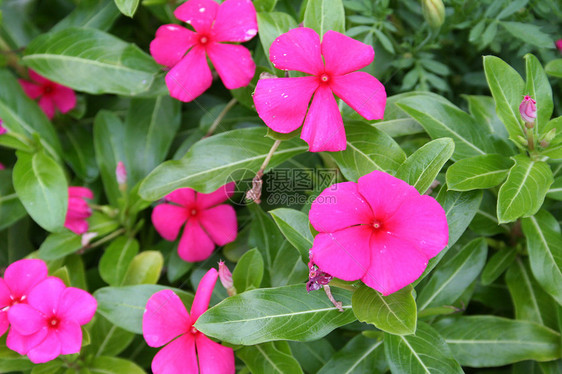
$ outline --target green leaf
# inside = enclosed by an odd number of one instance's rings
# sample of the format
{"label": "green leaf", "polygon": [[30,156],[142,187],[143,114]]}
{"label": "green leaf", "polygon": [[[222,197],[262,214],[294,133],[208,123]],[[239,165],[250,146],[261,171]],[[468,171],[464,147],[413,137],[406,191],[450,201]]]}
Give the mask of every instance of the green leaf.
{"label": "green leaf", "polygon": [[[275,288],[251,290],[228,298],[211,308],[200,317],[194,326],[204,334],[232,344],[252,345],[275,340],[286,340],[309,341],[321,338],[334,329],[349,323],[355,320],[350,303],[351,296],[349,292],[341,289],[332,289],[334,298],[343,303],[344,312],[339,312],[335,306],[331,303],[323,292],[314,292],[307,294],[304,284],[295,285]],[[291,329],[287,328],[290,323]]]}
{"label": "green leaf", "polygon": [[[277,0],[255,0],[253,2],[257,12],[268,12],[273,10],[277,2]],[[261,33],[261,29],[260,27],[260,31]]]}
{"label": "green leaf", "polygon": [[484,238],[478,238],[473,240],[452,256],[448,255],[442,263],[436,268],[427,282],[418,294],[417,302],[420,310],[432,307],[451,305],[462,295],[468,285],[469,285],[477,278],[485,264],[487,253],[487,244]]}
{"label": "green leaf", "polygon": [[351,339],[343,348],[334,354],[330,360],[318,372],[318,374],[382,374],[387,372],[388,368],[384,354],[383,340],[379,339],[371,339],[359,334]]}
{"label": "green leaf", "polygon": [[493,98],[489,96],[471,95],[462,95],[463,98],[467,100],[470,114],[478,121],[487,124],[491,132],[496,134],[502,138],[507,138],[508,136],[507,130],[497,115],[495,109],[495,103]]}
{"label": "green leaf", "polygon": [[517,141],[518,136],[524,136],[523,126],[521,120],[518,108],[522,100],[522,96],[525,88],[525,84],[518,72],[498,57],[492,56],[484,56],[483,63],[487,81],[496,104],[496,112],[498,116],[504,124],[512,140]]}
{"label": "green leaf", "polygon": [[145,374],[145,371],[133,362],[122,358],[104,356],[100,356],[92,359],[87,365],[89,370],[94,373],[99,372],[99,373],[112,374],[128,373],[129,374]]}
{"label": "green leaf", "polygon": [[346,179],[356,182],[360,177],[375,170],[379,170],[392,173],[395,172],[406,159],[405,153],[395,141],[387,134],[382,131],[377,129],[370,125],[358,123],[346,124],[346,131],[347,145],[346,150],[332,153],[331,154]]}
{"label": "green leaf", "polygon": [[87,182],[92,182],[98,177],[99,173],[95,158],[95,154],[92,139],[92,134],[89,128],[82,126],[73,126],[65,129],[64,134],[64,157],[74,171],[79,177]]}
{"label": "green leaf", "polygon": [[549,75],[560,78],[562,78],[562,58],[560,59],[551,60],[545,67],[545,72]]}
{"label": "green leaf", "polygon": [[102,279],[111,286],[118,286],[122,285],[128,269],[133,260],[139,251],[139,244],[137,240],[132,237],[121,236],[112,241],[110,245],[106,249],[99,262],[99,273]]}
{"label": "green leaf", "polygon": [[560,176],[555,178],[553,183],[550,187],[548,191],[546,196],[550,198],[555,200],[562,201],[562,176]]}
{"label": "green leaf", "polygon": [[443,319],[433,326],[443,336],[454,356],[461,365],[475,367],[501,366],[525,360],[546,361],[560,358],[560,334],[546,327],[527,321],[519,321],[493,316],[463,316],[463,317]]}
{"label": "green leaf", "polygon": [[96,356],[115,356],[122,352],[132,341],[135,336],[133,333],[119,328],[101,315],[97,315],[90,329],[91,342],[86,351]]}
{"label": "green leaf", "polygon": [[303,259],[299,252],[288,242],[284,241],[276,253],[272,265],[272,269],[274,269],[271,275],[271,286],[275,287],[302,283],[307,281],[309,270],[307,265],[303,261]]}
{"label": "green leaf", "polygon": [[279,350],[275,347],[275,343],[271,342],[250,346],[236,351],[236,355],[244,362],[253,374],[268,374],[273,373],[284,374],[303,373],[302,369],[296,359],[290,355]]}
{"label": "green leaf", "polygon": [[234,286],[239,294],[252,289],[259,288],[263,277],[264,269],[264,264],[262,254],[255,248],[245,253],[240,259],[236,266],[232,275]]}
{"label": "green leaf", "polygon": [[502,233],[507,234],[510,230],[509,224],[499,224],[496,213],[497,207],[497,198],[490,191],[484,190],[483,195],[482,202],[469,226],[472,231],[479,235],[486,236],[491,236]]}
{"label": "green leaf", "polygon": [[[274,40],[281,35],[298,26],[297,22],[289,15],[283,12],[265,12],[257,11],[257,17],[259,33],[258,34],[265,56],[269,56],[269,49]],[[272,68],[274,67],[268,58],[267,60]]]}
{"label": "green leaf", "polygon": [[476,189],[486,189],[494,187],[498,185],[505,180],[513,163],[510,159],[498,154],[489,154],[487,155],[477,156],[457,161],[457,162],[449,167],[446,174],[447,185],[450,190],[465,191]]}
{"label": "green leaf", "polygon": [[303,23],[305,27],[313,28],[321,37],[329,30],[332,30],[337,32],[344,33],[345,31],[345,14],[342,0],[309,0],[306,6]]}
{"label": "green leaf", "polygon": [[64,172],[60,165],[56,162],[44,151],[41,150],[34,154],[31,154],[20,151],[17,154],[18,159],[13,170],[13,182],[14,188],[21,202],[33,220],[46,230],[51,232],[61,230],[64,224],[68,201],[68,187]]}
{"label": "green leaf", "polygon": [[412,294],[413,287],[408,286],[385,297],[379,292],[369,287],[363,285],[353,293],[352,300],[353,312],[359,321],[369,323],[381,330],[391,334],[402,335],[414,334],[416,330],[417,315],[416,302]]}
{"label": "green leaf", "polygon": [[553,183],[553,176],[550,168],[544,161],[533,161],[525,155],[518,155],[511,158],[515,161],[515,165],[510,169],[507,179],[500,189],[498,195],[497,217],[500,223],[512,222],[521,217],[527,217],[536,213],[542,205],[546,194],[549,190],[549,186]]}
{"label": "green leaf", "polygon": [[453,357],[443,338],[430,326],[425,323],[420,321],[415,335],[410,335],[404,336],[385,334],[384,341],[385,353],[392,373],[395,374],[425,373],[429,374],[434,373],[463,373],[459,364]]}
{"label": "green leaf", "polygon": [[86,28],[68,28],[56,32],[41,35],[32,41],[25,50],[26,54],[23,60],[27,66],[51,80],[76,90],[93,94],[110,93],[126,95],[133,95],[145,91],[150,87],[155,75],[161,69],[151,57],[137,47],[102,31]]}
{"label": "green leaf", "polygon": [[300,364],[303,370],[307,373],[315,373],[331,359],[334,354],[334,349],[330,343],[329,343],[327,338],[322,339],[311,342],[299,342],[289,341],[288,343],[294,356]]}
{"label": "green leaf", "polygon": [[[265,159],[274,141],[266,137],[266,129],[255,127],[221,133],[202,140],[193,145],[187,153],[181,160],[164,162],[148,175],[141,185],[139,193],[145,200],[154,201],[178,188],[189,187],[201,192],[208,193],[213,191],[230,181],[236,180],[249,172],[256,173]],[[272,168],[300,153],[309,149],[301,139],[292,139],[282,142],[274,154],[269,164],[268,169]]]}
{"label": "green leaf", "polygon": [[127,271],[122,281],[122,285],[156,284],[161,274],[164,260],[161,252],[149,250],[151,251],[144,251],[135,256],[131,262]]}
{"label": "green leaf", "polygon": [[10,226],[28,214],[25,209],[14,192],[12,181],[12,174],[10,170],[0,170],[0,231]]}
{"label": "green leaf", "polygon": [[106,287],[96,290],[93,295],[96,299],[98,303],[97,311],[115,325],[125,330],[138,334],[142,334],[142,320],[147,301],[155,293],[165,289],[169,289],[176,293],[184,302],[190,305],[193,301],[193,295],[177,289],[167,286],[143,284],[145,285],[139,285],[119,287]]}
{"label": "green leaf", "polygon": [[[537,116],[535,122],[535,132],[541,135],[545,134],[545,130],[544,126],[549,122],[553,112],[553,105],[552,90],[544,69],[537,58],[531,54],[525,54],[526,70],[526,85],[525,92],[541,105],[537,105]],[[551,39],[548,43],[552,44]]]}
{"label": "green leaf", "polygon": [[447,162],[454,152],[455,144],[451,138],[443,138],[434,140],[426,144],[413,153],[400,167],[397,171],[395,176],[405,181],[416,188],[421,194],[425,193],[435,180],[443,165]]}
{"label": "green leaf", "polygon": [[481,279],[481,283],[486,286],[492,283],[512,264],[515,259],[517,252],[516,248],[503,248],[495,253],[488,261],[482,272]]}
{"label": "green leaf", "polygon": [[93,28],[105,31],[109,30],[120,14],[115,4],[115,0],[88,0],[78,2],[76,7],[72,12],[53,27],[50,31],[57,31],[71,27],[84,27]]}
{"label": "green leaf", "polygon": [[115,4],[116,4],[120,12],[126,16],[130,17],[132,18],[137,9],[140,0],[115,0]]}
{"label": "green leaf", "polygon": [[313,243],[313,237],[310,230],[308,215],[302,212],[293,209],[283,208],[278,208],[269,212],[282,233],[289,242],[300,252],[301,256],[305,262],[308,260],[309,255],[309,251]]}
{"label": "green leaf", "polygon": [[522,226],[523,232],[527,240],[527,246],[531,267],[533,274],[543,289],[551,295],[558,303],[562,305],[562,237],[560,233],[560,228],[555,218],[547,211],[541,209],[535,216],[522,219]]}
{"label": "green leaf", "polygon": [[523,41],[523,42],[531,44],[539,48],[547,48],[549,49],[554,48],[554,44],[550,35],[542,32],[539,26],[529,23],[504,21],[501,21],[500,24],[513,36]]}

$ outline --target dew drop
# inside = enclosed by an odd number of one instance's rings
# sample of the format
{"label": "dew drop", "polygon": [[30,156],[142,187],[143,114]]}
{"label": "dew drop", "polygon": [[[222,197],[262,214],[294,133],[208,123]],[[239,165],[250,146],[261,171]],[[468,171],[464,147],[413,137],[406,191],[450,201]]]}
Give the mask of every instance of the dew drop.
{"label": "dew drop", "polygon": [[199,12],[202,13],[205,11],[205,8],[203,7],[199,9]]}

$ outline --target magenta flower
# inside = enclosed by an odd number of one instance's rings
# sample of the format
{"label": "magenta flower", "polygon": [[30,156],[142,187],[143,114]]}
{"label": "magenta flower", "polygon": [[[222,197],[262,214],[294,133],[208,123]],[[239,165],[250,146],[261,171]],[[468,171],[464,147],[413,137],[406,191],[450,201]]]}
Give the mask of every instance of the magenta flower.
{"label": "magenta flower", "polygon": [[561,54],[562,52],[562,39],[560,39],[555,42],[556,47]]}
{"label": "magenta flower", "polygon": [[147,303],[143,319],[143,336],[149,346],[154,347],[166,346],[157,353],[152,362],[152,370],[154,374],[173,374],[184,373],[195,374],[199,373],[230,374],[235,374],[234,355],[233,350],[214,342],[192,326],[200,316],[207,310],[212,291],[218,278],[218,272],[214,269],[210,269],[202,279],[199,285],[189,314],[179,297],[170,290],[162,290],[151,296]]}
{"label": "magenta flower", "polygon": [[383,172],[374,171],[358,179],[358,183],[350,182],[338,183],[323,191],[313,202],[309,215],[310,222],[319,233],[314,239],[311,251],[314,263],[323,271],[335,277],[348,281],[361,279],[366,285],[380,292],[384,295],[388,295],[415,281],[424,271],[430,258],[435,257],[448,243],[448,227],[444,210],[432,197],[419,194],[416,189],[403,181]]}
{"label": "magenta flower", "polygon": [[39,98],[39,105],[48,118],[52,119],[54,116],[56,108],[63,114],[68,112],[76,106],[76,97],[75,93],[72,89],[49,80],[29,69],[30,82],[19,78],[19,82],[27,96],[34,100]]}
{"label": "magenta flower", "polygon": [[0,135],[2,135],[6,133],[7,131],[8,130],[4,127],[3,126],[3,121],[4,120],[0,119]]}
{"label": "magenta flower", "polygon": [[43,363],[54,359],[60,355],[79,353],[82,343],[82,333],[81,326],[86,324],[92,319],[97,307],[96,299],[85,291],[77,288],[66,287],[62,281],[55,277],[48,277],[35,286],[29,293],[27,304],[16,304],[9,309],[8,316],[11,326],[7,341],[8,348],[28,357],[33,363]]}
{"label": "magenta flower", "polygon": [[185,224],[178,248],[178,254],[184,260],[190,262],[203,261],[210,256],[216,245],[222,246],[233,241],[237,234],[237,223],[235,210],[232,206],[224,204],[218,205],[234,194],[234,183],[230,183],[209,194],[198,193],[189,188],[181,188],[167,195],[165,199],[168,203],[161,204],[155,207],[152,214],[152,221],[159,234],[168,241],[174,241],[177,237],[181,228]]}
{"label": "magenta flower", "polygon": [[174,13],[177,18],[191,25],[195,29],[195,33],[181,26],[170,24],[161,26],[156,33],[156,37],[150,45],[150,51],[157,63],[171,68],[166,77],[166,83],[172,97],[185,102],[192,101],[212,85],[212,76],[207,60],[207,55],[227,89],[234,89],[247,86],[255,74],[255,64],[248,49],[240,45],[223,43],[227,42],[244,42],[253,38],[257,32],[257,23],[256,10],[250,0],[226,0],[221,5],[211,0],[189,0],[177,8]]}
{"label": "magenta flower", "polygon": [[296,28],[278,37],[270,47],[270,59],[275,67],[282,70],[297,70],[313,75],[304,77],[265,79],[260,79],[257,84],[253,98],[257,112],[268,127],[279,133],[289,133],[300,127],[304,123],[300,137],[308,143],[311,152],[324,151],[340,151],[346,149],[346,137],[342,118],[334,94],[339,97],[366,119],[371,120],[383,118],[386,101],[386,93],[384,87],[376,78],[365,72],[355,71],[370,64],[374,58],[374,51],[372,47],[334,31],[326,31],[322,41],[314,30],[307,28]]}
{"label": "magenta flower", "polygon": [[34,259],[22,259],[11,264],[5,269],[4,278],[0,278],[0,337],[6,332],[9,326],[8,312],[11,307],[17,304],[23,304],[27,303],[29,293],[33,287],[47,277],[47,266],[42,260]]}
{"label": "magenta flower", "polygon": [[533,98],[528,95],[526,95],[522,101],[519,107],[520,114],[523,120],[527,123],[534,124],[537,114],[536,102]]}
{"label": "magenta flower", "polygon": [[90,189],[83,187],[68,187],[68,192],[69,196],[68,201],[68,206],[64,226],[70,230],[77,234],[84,234],[88,229],[88,223],[86,219],[91,216],[92,212],[84,198],[91,199],[94,197],[93,193]]}

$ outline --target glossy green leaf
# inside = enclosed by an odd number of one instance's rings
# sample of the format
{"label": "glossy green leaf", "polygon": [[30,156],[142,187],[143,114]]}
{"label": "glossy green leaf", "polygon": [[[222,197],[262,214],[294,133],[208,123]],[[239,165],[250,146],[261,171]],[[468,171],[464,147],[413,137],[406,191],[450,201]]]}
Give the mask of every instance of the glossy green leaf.
{"label": "glossy green leaf", "polygon": [[112,323],[101,315],[97,315],[90,329],[91,342],[86,351],[96,356],[115,356],[122,352],[132,341],[134,337],[134,334],[128,331],[122,329]]}
{"label": "glossy green leaf", "polygon": [[494,187],[500,184],[507,177],[509,170],[513,165],[513,161],[506,157],[496,154],[489,154],[487,155],[477,156],[457,161],[457,162],[449,167],[446,174],[447,185],[449,189],[460,191],[466,191],[476,189],[486,189]]}
{"label": "glossy green leaf", "polygon": [[546,361],[552,360],[560,357],[560,334],[546,327],[527,321],[519,321],[493,316],[463,316],[463,317],[443,319],[433,326],[443,336],[454,356],[461,365],[475,367],[501,366],[525,360]]}
{"label": "glossy green leaf", "polygon": [[[156,168],[142,183],[139,193],[144,199],[152,201],[160,198],[178,188],[189,187],[201,192],[210,193],[226,183],[241,177],[249,171],[257,172],[275,141],[266,137],[266,129],[256,127],[224,132],[202,140],[193,145],[182,160],[167,161]],[[274,154],[268,167],[269,169],[299,154],[309,149],[301,139],[292,139],[282,142]]]}
{"label": "glossy green leaf", "polygon": [[[195,327],[206,335],[234,344],[252,345],[275,340],[287,340],[308,341],[321,338],[337,327],[347,324],[355,320],[351,307],[351,296],[349,291],[333,288],[332,292],[335,299],[343,303],[344,312],[339,312],[335,306],[330,302],[324,293],[319,291],[307,293],[304,284],[274,288],[253,290],[227,298],[204,313],[196,322]],[[287,329],[289,322],[292,327]]]}
{"label": "glossy green leaf", "polygon": [[545,70],[547,74],[555,77],[562,78],[562,58],[558,59],[552,60],[546,64],[545,69]]}
{"label": "glossy green leaf", "polygon": [[275,255],[272,265],[273,272],[271,274],[271,283],[272,287],[275,287],[302,283],[307,281],[309,270],[302,257],[298,251],[288,242],[284,241]]}
{"label": "glossy green leaf", "polygon": [[269,211],[275,222],[285,237],[300,253],[303,261],[307,261],[309,255],[309,251],[313,243],[313,237],[310,230],[308,215],[302,212],[293,209],[281,208]]}
{"label": "glossy green leaf", "polygon": [[94,211],[88,220],[90,225],[89,227],[89,231],[95,233],[99,236],[102,236],[112,232],[119,228],[120,224],[116,219],[116,217],[110,217],[102,212]]}
{"label": "glossy green leaf", "polygon": [[77,175],[86,182],[91,182],[98,178],[99,172],[96,162],[94,149],[92,139],[92,134],[90,128],[87,129],[83,126],[73,126],[65,129],[63,139],[64,157]]}
{"label": "glossy green leaf", "polygon": [[487,245],[484,238],[477,238],[468,243],[459,251],[452,256],[448,255],[434,271],[428,281],[418,294],[417,302],[420,310],[432,307],[451,305],[462,295],[468,285],[470,285],[479,275],[485,264],[487,253]]}
{"label": "glossy green leaf", "polygon": [[547,211],[541,209],[535,216],[522,219],[522,226],[523,232],[527,240],[527,246],[532,272],[536,279],[546,292],[547,292],[560,304],[562,304],[562,237],[560,233],[560,228],[555,218]]}
{"label": "glossy green leaf", "polygon": [[425,193],[434,181],[445,163],[449,160],[453,153],[455,148],[455,144],[451,138],[443,138],[434,140],[426,144],[413,153],[400,167],[397,171],[395,176],[405,181],[416,188],[421,194]]}
{"label": "glossy green leaf", "polygon": [[486,236],[492,236],[501,233],[507,233],[511,230],[508,224],[499,224],[497,217],[497,198],[489,191],[485,190],[483,193],[483,197],[480,206],[477,211],[476,214],[470,224],[470,229],[479,235]]}
{"label": "glossy green leaf", "polygon": [[489,259],[482,272],[481,279],[481,283],[484,285],[488,285],[492,283],[512,264],[515,259],[517,252],[515,248],[503,248],[498,251]]}
{"label": "glossy green leaf", "polygon": [[264,269],[264,262],[261,253],[255,248],[254,248],[243,255],[237,264],[232,275],[234,286],[239,294],[252,289],[259,288],[263,277]]}
{"label": "glossy green leaf", "polygon": [[83,28],[67,28],[56,32],[41,35],[32,41],[26,49],[24,60],[26,65],[45,77],[76,90],[94,94],[111,93],[126,95],[133,95],[145,91],[150,87],[155,75],[161,69],[151,57],[136,46],[125,42],[117,37],[95,29]]}
{"label": "glossy green leaf", "polygon": [[137,240],[131,237],[121,236],[112,241],[110,245],[106,249],[99,262],[99,273],[102,279],[111,286],[118,286],[122,285],[130,265],[139,251],[139,244]]}
{"label": "glossy green leaf", "polygon": [[125,286],[126,285],[153,284],[157,283],[157,282],[160,277],[164,261],[163,257],[160,251],[144,251],[140,253],[133,258],[123,279],[121,284]]}
{"label": "glossy green leaf", "polygon": [[351,181],[356,181],[362,176],[375,170],[379,170],[391,173],[395,172],[406,159],[406,155],[397,143],[387,134],[370,125],[358,123],[346,125],[346,135],[347,143],[346,150],[338,152],[330,153],[333,157],[345,178]]}
{"label": "glossy green leaf", "polygon": [[555,178],[553,183],[550,187],[548,191],[546,196],[550,198],[555,200],[562,201],[562,176],[560,176]]}
{"label": "glossy green leaf", "polygon": [[297,360],[291,355],[277,349],[274,342],[269,342],[252,346],[244,347],[236,352],[236,354],[247,366],[251,370],[252,374],[298,374],[303,372]]}
{"label": "glossy green leaf", "polygon": [[[274,40],[281,35],[298,26],[296,21],[289,15],[283,12],[264,12],[258,11],[257,18],[259,31],[258,35],[266,57],[269,57],[269,49]],[[273,65],[269,62],[272,69]]]}
{"label": "glossy green leaf", "polygon": [[74,10],[52,28],[51,31],[58,31],[70,27],[84,27],[93,28],[105,31],[109,30],[113,24],[115,20],[119,17],[120,13],[115,4],[115,0],[83,0],[79,2]]}
{"label": "glossy green leaf", "polygon": [[550,168],[544,161],[533,161],[525,155],[519,155],[511,158],[515,161],[515,165],[510,169],[507,179],[500,189],[498,195],[497,217],[500,223],[511,222],[521,217],[528,217],[536,213],[542,205],[546,194],[550,186],[553,182],[553,176]]}
{"label": "glossy green leaf", "polygon": [[27,214],[25,209],[19,200],[13,189],[11,171],[9,170],[0,170],[0,230],[7,228]]}
{"label": "glossy green leaf", "polygon": [[256,0],[253,2],[255,7],[258,14],[263,11],[267,12],[272,11],[275,6],[277,2],[277,0]]}
{"label": "glossy green leaf", "polygon": [[309,0],[307,3],[303,22],[305,27],[313,28],[320,36],[322,38],[326,31],[331,30],[343,33],[345,32],[345,15],[343,3],[341,0]]}
{"label": "glossy green leaf", "polygon": [[133,17],[136,11],[139,4],[140,0],[115,0],[115,4],[116,4],[121,13],[129,17]]}
{"label": "glossy green leaf", "polygon": [[492,133],[498,134],[502,138],[507,138],[508,136],[507,130],[495,112],[495,103],[493,97],[489,96],[473,95],[462,95],[463,98],[467,100],[470,114],[478,121],[486,124]]}
{"label": "glossy green leaf", "polygon": [[416,330],[417,314],[416,302],[412,294],[412,287],[408,286],[385,297],[379,292],[367,286],[363,285],[353,293],[352,300],[353,312],[359,321],[369,323],[381,330],[391,334],[402,335],[414,334]]}
{"label": "glossy green leaf", "polygon": [[99,356],[94,358],[88,362],[88,369],[93,373],[116,374],[124,373],[131,374],[143,374],[146,372],[136,364],[134,362],[121,358],[105,356]]}
{"label": "glossy green leaf", "polygon": [[382,339],[374,339],[368,338],[360,334],[350,340],[342,349],[335,353],[331,359],[318,371],[318,374],[382,374],[388,371],[388,365],[384,356],[384,349]]}
{"label": "glossy green leaf", "polygon": [[307,373],[317,373],[319,369],[325,365],[332,357],[334,354],[334,349],[330,343],[329,343],[327,338],[320,339],[310,342],[301,342],[289,341],[288,343],[294,356],[300,364],[303,370]]}
{"label": "glossy green leaf", "polygon": [[[526,70],[526,85],[525,92],[533,98],[537,103],[541,103],[537,107],[537,116],[535,122],[535,129],[536,133],[541,134],[545,133],[543,129],[552,116],[553,110],[553,100],[551,87],[545,72],[537,57],[531,54],[525,54]],[[548,41],[551,46],[553,41]]]}
{"label": "glossy green leaf", "polygon": [[404,336],[385,334],[384,341],[385,353],[392,373],[397,374],[424,373],[428,374],[437,373],[464,373],[459,364],[453,357],[443,338],[430,326],[425,323],[420,321],[415,335],[408,335]]}
{"label": "glossy green leaf", "polygon": [[51,158],[45,151],[41,150],[34,154],[31,154],[20,151],[17,154],[18,159],[13,170],[13,182],[14,188],[23,205],[31,217],[44,229],[51,232],[61,230],[64,224],[67,207],[68,194],[67,190],[68,186],[64,172],[60,165]]}

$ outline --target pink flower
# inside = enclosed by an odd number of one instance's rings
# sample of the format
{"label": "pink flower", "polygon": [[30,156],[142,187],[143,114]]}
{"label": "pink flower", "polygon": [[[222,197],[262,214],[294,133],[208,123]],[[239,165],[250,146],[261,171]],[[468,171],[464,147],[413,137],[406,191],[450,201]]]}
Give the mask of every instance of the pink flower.
{"label": "pink flower", "polygon": [[207,55],[227,89],[244,87],[249,84],[255,73],[255,64],[248,49],[239,45],[222,43],[226,42],[244,42],[253,38],[257,32],[257,20],[255,8],[250,0],[226,0],[221,5],[211,0],[189,0],[177,8],[174,13],[177,18],[191,25],[195,29],[195,33],[181,26],[170,24],[161,26],[156,33],[156,37],[150,45],[150,53],[159,64],[172,68],[166,76],[166,83],[172,97],[185,102],[192,101],[211,86],[212,76],[207,60]]}
{"label": "pink flower", "polygon": [[323,271],[335,277],[348,281],[360,279],[368,286],[380,292],[384,295],[388,295],[415,281],[424,271],[430,258],[435,257],[448,243],[448,227],[444,210],[432,197],[419,194],[417,190],[403,181],[383,172],[374,171],[358,179],[358,183],[350,182],[338,183],[323,191],[314,201],[309,214],[310,222],[319,233],[314,239],[311,251],[314,263]]}
{"label": "pink flower", "polygon": [[183,260],[191,262],[202,261],[210,256],[216,245],[222,246],[233,241],[237,234],[237,223],[235,210],[232,206],[224,204],[218,205],[234,194],[234,183],[230,183],[209,194],[198,193],[189,188],[181,188],[167,195],[165,199],[168,203],[161,204],[155,207],[152,214],[152,221],[159,234],[165,239],[171,241],[176,239],[182,226],[186,224],[178,246],[178,254]]}
{"label": "pink flower", "polygon": [[556,47],[561,54],[562,52],[562,39],[560,39],[555,42]]}
{"label": "pink flower", "polygon": [[39,98],[39,105],[49,119],[53,118],[57,108],[63,114],[68,112],[76,106],[76,97],[74,92],[72,89],[51,81],[43,77],[30,69],[29,71],[29,75],[32,81],[27,81],[19,78],[19,82],[27,96],[33,99]]}
{"label": "pink flower", "polygon": [[122,186],[126,184],[127,180],[127,171],[123,162],[119,161],[117,164],[116,169],[116,179],[119,186]]}
{"label": "pink flower", "polygon": [[83,187],[69,187],[68,190],[69,197],[68,202],[68,209],[66,215],[64,226],[70,230],[77,234],[84,234],[88,229],[88,223],[86,219],[91,216],[92,212],[84,198],[93,199],[93,193],[90,189]]}
{"label": "pink flower", "polygon": [[0,119],[0,135],[2,135],[6,133],[7,131],[8,130],[4,127],[3,126],[3,121],[4,120]]}
{"label": "pink flower", "polygon": [[1,162],[0,164],[0,170],[4,170],[5,168],[5,167]]}
{"label": "pink flower", "polygon": [[194,374],[201,373],[228,374],[235,373],[234,356],[233,350],[214,342],[193,327],[199,316],[206,311],[218,276],[216,269],[210,269],[200,282],[189,314],[178,296],[170,290],[163,290],[156,293],[148,300],[143,318],[143,336],[149,346],[156,347],[166,346],[157,353],[152,362],[152,371],[156,374],[175,374],[184,373]]}
{"label": "pink flower", "polygon": [[[374,51],[372,47],[334,31],[326,31],[322,41],[314,30],[307,28],[296,28],[278,37],[270,48],[270,58],[274,66],[282,70],[297,70],[313,75],[303,77],[268,79],[260,79],[257,84],[253,98],[257,112],[268,127],[277,132],[290,133],[303,125],[301,136],[309,145],[311,152],[324,151],[340,151],[346,149],[346,138],[342,118],[334,94],[339,97],[366,119],[371,120],[383,118],[386,101],[386,93],[383,85],[375,78],[368,73],[355,71],[370,64],[374,58]],[[309,103],[314,94],[310,108]]]}
{"label": "pink flower", "polygon": [[6,332],[9,326],[8,316],[8,312],[11,307],[17,304],[23,304],[27,303],[29,293],[33,287],[47,277],[47,266],[42,260],[34,259],[24,259],[15,262],[8,266],[4,274],[4,279],[0,278],[0,336]]}
{"label": "pink flower", "polygon": [[522,101],[519,107],[520,114],[522,118],[525,122],[530,124],[534,123],[537,115],[536,101],[530,96],[526,95]]}

